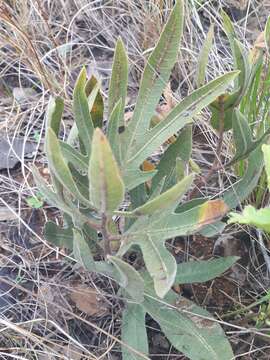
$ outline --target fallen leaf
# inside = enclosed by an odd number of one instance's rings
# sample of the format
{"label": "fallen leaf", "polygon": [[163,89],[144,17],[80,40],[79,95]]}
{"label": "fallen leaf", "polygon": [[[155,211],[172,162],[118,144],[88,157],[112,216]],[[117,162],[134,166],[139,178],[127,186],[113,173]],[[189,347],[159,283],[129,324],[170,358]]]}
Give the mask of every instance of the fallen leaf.
{"label": "fallen leaf", "polygon": [[75,306],[81,311],[91,316],[101,316],[105,314],[108,310],[107,307],[102,299],[100,294],[96,291],[97,290],[86,285],[79,285],[73,287],[70,294],[69,295],[70,299],[74,302]]}
{"label": "fallen leaf", "polygon": [[31,154],[36,151],[36,146],[37,146],[34,142],[26,141],[22,138],[17,138],[9,140],[3,137],[0,137],[0,170],[5,169],[10,169],[14,168],[16,164],[20,162],[21,159],[27,155]]}

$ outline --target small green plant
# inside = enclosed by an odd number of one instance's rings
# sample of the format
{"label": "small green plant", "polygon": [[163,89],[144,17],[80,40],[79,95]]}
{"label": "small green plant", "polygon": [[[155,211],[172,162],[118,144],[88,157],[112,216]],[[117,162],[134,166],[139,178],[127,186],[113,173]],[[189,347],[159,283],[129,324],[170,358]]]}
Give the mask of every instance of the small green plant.
{"label": "small green plant", "polygon": [[[145,321],[146,314],[150,315],[159,325],[164,334],[175,348],[193,360],[228,360],[234,357],[232,349],[221,327],[207,311],[172,291],[172,285],[207,281],[219,275],[229,268],[238,259],[234,257],[178,264],[166,245],[166,239],[202,231],[212,233],[223,226],[221,218],[242,199],[249,195],[257,183],[253,178],[258,166],[256,147],[244,151],[249,160],[245,175],[232,190],[227,191],[221,199],[194,199],[183,204],[181,200],[192,186],[195,175],[189,172],[188,164],[192,164],[191,154],[192,144],[191,124],[195,116],[206,106],[212,105],[214,122],[218,121],[219,99],[223,98],[227,88],[237,78],[239,71],[230,72],[197,89],[172,109],[164,119],[154,126],[151,122],[157,105],[168,82],[171,70],[176,61],[183,27],[183,2],[178,0],[155,48],[149,58],[143,73],[137,100],[130,123],[126,124],[124,118],[128,73],[128,61],[123,42],[119,39],[116,46],[109,90],[108,113],[104,122],[104,105],[98,81],[93,77],[87,79],[85,68],[81,71],[74,89],[73,98],[74,126],[66,142],[59,139],[58,135],[64,106],[62,98],[50,98],[47,114],[46,135],[46,149],[52,184],[51,189],[34,167],[33,172],[36,183],[48,202],[62,211],[64,220],[63,229],[49,221],[45,227],[45,238],[57,246],[70,249],[76,261],[87,269],[111,277],[119,286],[119,292],[126,304],[122,320],[123,359],[146,359],[149,351]],[[156,167],[150,171],[143,171],[143,163],[173,135],[176,139],[165,151]],[[131,252],[143,258],[144,265],[137,271],[127,259]],[[244,91],[241,87],[229,97],[235,101]],[[223,129],[233,126],[224,119]],[[201,71],[199,85],[203,82]]]}
{"label": "small green plant", "polygon": [[41,208],[43,206],[44,202],[44,198],[41,192],[37,192],[35,195],[35,196],[30,197],[26,199],[27,204],[32,208],[37,209]]}

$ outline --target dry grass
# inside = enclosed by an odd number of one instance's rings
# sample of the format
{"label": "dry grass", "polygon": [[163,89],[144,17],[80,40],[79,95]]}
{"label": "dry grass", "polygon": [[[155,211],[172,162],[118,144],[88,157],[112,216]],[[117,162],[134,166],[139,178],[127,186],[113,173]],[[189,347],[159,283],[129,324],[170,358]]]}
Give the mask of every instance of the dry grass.
{"label": "dry grass", "polygon": [[[41,167],[46,167],[46,161],[43,155],[44,116],[50,94],[59,94],[66,99],[64,137],[71,124],[70,102],[74,80],[82,65],[86,65],[89,73],[95,73],[102,79],[104,96],[106,96],[114,46],[118,35],[122,37],[127,48],[130,61],[129,105],[133,105],[142,68],[146,58],[156,41],[173,4],[173,0],[127,0],[43,0],[2,0],[0,10],[0,135],[8,136],[11,143],[14,137],[23,137],[24,141],[37,140],[37,150],[32,160],[21,158],[22,163],[21,170],[3,172],[0,176],[0,207],[9,207],[16,218],[13,222],[1,224],[0,260],[3,268],[8,268],[8,276],[1,275],[11,299],[5,313],[0,316],[0,359],[119,359],[119,329],[122,304],[109,280],[89,274],[67,263],[70,258],[67,254],[57,252],[42,239],[41,226],[48,216],[55,218],[58,214],[46,206],[40,210],[32,210],[25,201],[36,190],[31,177],[30,164],[37,161]],[[207,81],[229,69],[232,61],[226,42],[222,34],[219,11],[225,1],[210,1],[189,0],[186,7],[186,26],[178,63],[175,67],[172,80],[174,97],[177,101],[194,88],[194,77],[199,52],[211,21],[216,25],[215,42],[210,56]],[[228,333],[236,347],[239,359],[269,359],[269,346],[254,340],[256,331],[246,324],[240,325],[227,324]],[[100,317],[90,317],[74,308],[68,297],[75,282],[87,285],[98,292],[104,303],[108,304],[107,313]],[[245,298],[254,298],[268,288],[268,273],[261,260],[257,258],[256,237],[253,238],[250,256],[253,265],[246,269],[247,276],[254,291],[247,294],[239,288],[239,303],[245,303]],[[204,113],[198,121],[198,127],[206,140],[206,146],[194,148],[194,157],[202,167],[207,165],[207,153],[216,149],[216,136],[208,124],[208,114]],[[249,27],[250,17],[246,16],[235,25],[246,46],[250,46],[254,38],[254,30]],[[269,4],[251,0],[248,3],[249,12],[259,24],[264,10]],[[229,184],[233,173],[225,173],[227,180],[224,185],[224,172],[217,187],[205,189],[208,194],[223,192]],[[22,95],[22,89],[33,88],[32,95]],[[230,155],[229,145],[222,150],[225,157]],[[261,337],[269,329],[260,332]],[[168,354],[169,358],[175,358],[173,354]]]}

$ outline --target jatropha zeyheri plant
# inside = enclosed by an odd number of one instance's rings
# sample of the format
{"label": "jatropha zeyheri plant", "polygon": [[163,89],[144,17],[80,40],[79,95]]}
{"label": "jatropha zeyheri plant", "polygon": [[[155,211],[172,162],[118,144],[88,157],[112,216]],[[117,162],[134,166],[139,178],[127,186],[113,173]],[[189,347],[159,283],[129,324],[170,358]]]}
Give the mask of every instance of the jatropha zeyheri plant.
{"label": "jatropha zeyheri plant", "polygon": [[[46,136],[46,153],[53,187],[49,186],[33,167],[36,183],[48,202],[62,211],[64,222],[63,229],[49,221],[45,227],[45,238],[57,246],[70,249],[75,260],[87,269],[110,277],[118,284],[122,297],[126,299],[126,307],[123,313],[122,338],[124,359],[135,359],[148,358],[148,344],[145,323],[146,313],[159,323],[162,330],[173,346],[190,358],[198,360],[207,359],[230,360],[234,355],[220,325],[212,319],[210,314],[190,301],[174,293],[171,289],[174,284],[179,284],[206,281],[219,275],[231,266],[237,259],[233,257],[177,265],[174,257],[166,247],[166,240],[200,231],[225,215],[229,209],[231,198],[229,193],[226,198],[189,203],[186,207],[181,208],[181,200],[192,186],[194,174],[187,171],[192,149],[191,124],[196,114],[223,94],[239,72],[234,71],[219,77],[194,91],[173,108],[161,122],[153,122],[156,107],[169,80],[170,72],[176,61],[183,28],[183,2],[178,0],[175,5],[157,44],[148,60],[143,73],[137,100],[131,119],[127,125],[124,118],[128,76],[128,61],[123,42],[119,39],[116,46],[110,84],[107,111],[104,119],[104,106],[99,83],[93,76],[87,80],[86,70],[82,69],[75,86],[73,96],[74,125],[66,142],[58,138],[64,103],[60,97],[51,98],[47,113]],[[147,172],[143,166],[146,159],[172,136],[176,140],[167,147],[155,169]],[[126,254],[132,251],[142,254],[145,266],[138,271],[126,260]]]}

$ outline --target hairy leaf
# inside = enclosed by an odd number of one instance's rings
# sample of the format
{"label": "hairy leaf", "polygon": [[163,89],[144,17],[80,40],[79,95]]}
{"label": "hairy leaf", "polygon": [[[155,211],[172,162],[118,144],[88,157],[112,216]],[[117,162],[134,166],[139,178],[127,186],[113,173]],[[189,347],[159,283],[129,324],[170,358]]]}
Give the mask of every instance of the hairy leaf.
{"label": "hairy leaf", "polygon": [[203,85],[205,81],[206,68],[207,68],[209,53],[211,49],[213,41],[214,35],[214,26],[212,23],[207,34],[201,50],[199,56],[198,63],[198,67],[195,80],[197,87],[199,87]]}
{"label": "hairy leaf", "polygon": [[55,98],[51,97],[50,98],[47,109],[46,118],[46,126],[52,128],[52,129],[57,137],[58,135],[64,107],[64,103],[62,98],[58,97]]}
{"label": "hairy leaf", "polygon": [[84,149],[88,155],[89,154],[94,128],[89,108],[88,101],[85,90],[86,83],[87,79],[86,70],[87,69],[83,68],[76,82],[73,94],[73,109],[75,120],[77,126],[79,137],[83,143]]}
{"label": "hairy leaf", "polygon": [[122,348],[122,354],[123,360],[140,360],[143,358],[130,350],[124,345],[126,344],[130,347],[145,355],[148,355],[148,341],[145,323],[145,316],[146,314],[144,309],[141,305],[130,303],[128,302],[122,316],[121,339],[123,343]]}
{"label": "hairy leaf", "polygon": [[162,210],[163,208],[167,208],[173,204],[178,200],[179,201],[181,197],[185,194],[192,184],[194,177],[193,173],[182,180],[165,192],[151,200],[147,202],[143,205],[133,210],[134,215],[142,215],[153,214],[154,212]]}
{"label": "hairy leaf", "polygon": [[183,16],[184,8],[182,0],[177,0],[173,9],[156,46],[148,60],[142,76],[140,87],[136,104],[131,121],[124,133],[123,136],[126,147],[123,147],[123,158],[126,159],[125,163],[134,155],[135,151],[144,141],[143,137],[145,133],[149,128],[151,119],[162,94],[164,87],[168,82],[171,71],[176,61],[183,29]]}
{"label": "hairy leaf", "polygon": [[124,125],[124,112],[126,99],[128,80],[128,60],[124,45],[120,37],[116,45],[113,63],[111,78],[109,88],[109,93],[108,102],[109,100],[108,109],[108,116],[110,117],[114,108],[117,103],[121,100],[121,103],[119,111],[119,123],[121,126]]}
{"label": "hairy leaf", "polygon": [[103,119],[104,105],[103,98],[100,91],[100,84],[99,86],[98,81],[94,76],[90,76],[92,77],[86,82],[85,89],[86,96],[88,97],[88,103],[91,117],[94,127],[98,127],[102,128],[103,123]]}
{"label": "hairy leaf", "polygon": [[50,221],[45,224],[44,233],[44,235],[47,241],[53,244],[58,247],[62,247],[66,248],[70,250],[73,250],[73,233],[72,228],[62,228]]}
{"label": "hairy leaf", "polygon": [[49,127],[47,131],[46,143],[46,147],[49,164],[51,170],[63,187],[68,191],[76,198],[84,204],[91,207],[91,205],[87,199],[83,197],[83,196],[78,189],[67,164],[62,154],[60,145],[58,140],[54,132]]}
{"label": "hairy leaf", "polygon": [[143,142],[135,151],[133,156],[128,161],[124,176],[126,186],[131,189],[135,182],[132,175],[144,160],[149,156],[172,135],[182,128],[188,123],[190,123],[195,115],[199,113],[202,109],[208,105],[218,96],[222,94],[231,81],[237,76],[238,72],[233,72],[222,76],[210,82],[206,85],[195,91],[187,97],[171,111],[165,119],[148,132]]}
{"label": "hairy leaf", "polygon": [[208,281],[215,278],[220,275],[231,267],[239,258],[235,256],[228,256],[230,257],[201,261],[191,261],[183,263],[177,265],[177,272],[175,280],[175,283],[178,284],[199,283]]}
{"label": "hairy leaf", "polygon": [[87,270],[91,271],[95,271],[95,262],[92,255],[89,247],[84,237],[83,233],[79,230],[75,228],[73,228],[73,253],[74,257],[80,265],[84,266]]}
{"label": "hairy leaf", "polygon": [[143,304],[145,310],[160,326],[163,333],[175,348],[180,351],[192,360],[231,360],[234,356],[230,345],[222,329],[218,323],[211,319],[211,315],[205,310],[197,306],[189,300],[182,297],[180,299],[174,294],[170,293],[168,297],[164,301],[160,302],[156,299],[150,297],[146,298]]}
{"label": "hairy leaf", "polygon": [[110,147],[108,140],[99,128],[96,128],[94,133],[89,168],[89,186],[90,198],[96,208],[102,213],[111,213],[119,207],[124,198],[124,185],[117,164]]}
{"label": "hairy leaf", "polygon": [[120,99],[115,105],[110,115],[110,117],[108,123],[107,137],[110,144],[111,148],[118,163],[121,164],[121,146],[119,134],[118,129],[119,129],[120,121],[122,114],[122,100]]}
{"label": "hairy leaf", "polygon": [[60,147],[64,158],[67,163],[71,163],[75,168],[83,172],[86,172],[88,168],[88,162],[87,157],[81,154],[81,153],[65,142],[61,141],[59,141]]}
{"label": "hairy leaf", "polygon": [[159,163],[156,168],[157,172],[152,180],[152,189],[153,191],[163,178],[168,177],[173,171],[176,166],[176,159],[179,158],[186,162],[188,161],[191,155],[192,143],[192,125],[187,125],[182,129],[175,142],[170,145],[166,150],[163,155]]}
{"label": "hairy leaf", "polygon": [[143,280],[140,275],[134,268],[134,267],[130,265],[116,256],[109,256],[108,254],[108,260],[114,265],[117,270],[119,274],[119,282],[122,288],[124,288],[127,293],[137,302],[140,303],[143,301],[144,297],[144,284]]}

